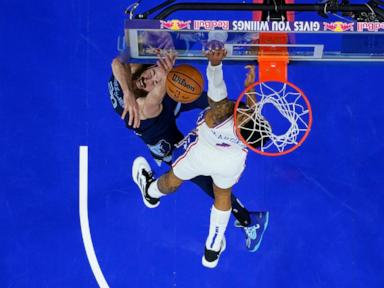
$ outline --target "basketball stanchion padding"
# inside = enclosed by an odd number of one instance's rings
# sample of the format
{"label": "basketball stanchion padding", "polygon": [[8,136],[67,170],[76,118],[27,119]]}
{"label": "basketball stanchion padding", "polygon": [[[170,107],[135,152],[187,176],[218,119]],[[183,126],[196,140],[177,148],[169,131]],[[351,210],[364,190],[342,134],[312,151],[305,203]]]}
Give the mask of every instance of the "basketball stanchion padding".
{"label": "basketball stanchion padding", "polygon": [[199,98],[204,88],[204,79],[199,70],[194,67],[190,65],[183,64],[173,68],[167,75],[166,88],[167,94],[173,99],[178,102],[185,103],[190,103],[194,101]]}

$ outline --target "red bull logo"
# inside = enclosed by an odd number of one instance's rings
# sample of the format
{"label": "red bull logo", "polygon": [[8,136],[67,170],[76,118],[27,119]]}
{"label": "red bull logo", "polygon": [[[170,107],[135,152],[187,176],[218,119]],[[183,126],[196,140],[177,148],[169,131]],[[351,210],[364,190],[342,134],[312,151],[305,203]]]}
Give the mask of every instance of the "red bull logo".
{"label": "red bull logo", "polygon": [[324,31],[328,31],[327,30],[335,32],[354,31],[354,23],[335,22],[323,22],[324,27]]}
{"label": "red bull logo", "polygon": [[212,30],[217,28],[221,28],[223,30],[229,30],[229,21],[219,20],[220,21],[206,20],[194,20],[194,28],[195,30],[199,30],[202,28],[205,30]]}
{"label": "red bull logo", "polygon": [[179,30],[186,29],[190,29],[191,25],[191,21],[190,20],[186,21],[176,20],[172,20],[166,21],[160,20],[161,25],[160,28],[160,29]]}
{"label": "red bull logo", "polygon": [[377,32],[383,30],[384,30],[384,22],[358,22],[357,25],[357,31],[361,32],[366,31],[373,32]]}

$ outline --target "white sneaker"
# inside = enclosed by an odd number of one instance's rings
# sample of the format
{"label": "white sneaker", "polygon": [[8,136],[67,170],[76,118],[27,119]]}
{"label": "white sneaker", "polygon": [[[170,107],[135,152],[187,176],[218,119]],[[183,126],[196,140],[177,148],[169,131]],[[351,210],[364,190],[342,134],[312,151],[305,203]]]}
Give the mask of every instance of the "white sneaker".
{"label": "white sneaker", "polygon": [[139,156],[135,159],[132,166],[132,176],[133,180],[140,189],[144,204],[149,208],[156,208],[160,203],[160,199],[152,197],[147,192],[149,187],[155,180],[151,168],[149,164],[144,157]]}
{"label": "white sneaker", "polygon": [[203,257],[202,258],[202,265],[208,268],[214,268],[217,266],[221,253],[225,251],[226,247],[226,241],[224,236],[221,242],[221,246],[219,251],[216,251],[210,250],[205,247],[205,252]]}

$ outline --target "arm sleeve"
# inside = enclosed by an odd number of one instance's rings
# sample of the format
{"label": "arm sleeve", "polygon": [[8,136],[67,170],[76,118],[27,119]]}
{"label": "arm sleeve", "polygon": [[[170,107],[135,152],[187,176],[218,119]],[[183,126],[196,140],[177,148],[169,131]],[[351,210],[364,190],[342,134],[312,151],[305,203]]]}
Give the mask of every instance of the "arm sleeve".
{"label": "arm sleeve", "polygon": [[207,73],[206,71],[208,82],[208,97],[215,102],[219,102],[227,97],[227,90],[226,85],[224,81],[223,76],[222,64],[216,66],[212,66],[210,62],[207,67]]}

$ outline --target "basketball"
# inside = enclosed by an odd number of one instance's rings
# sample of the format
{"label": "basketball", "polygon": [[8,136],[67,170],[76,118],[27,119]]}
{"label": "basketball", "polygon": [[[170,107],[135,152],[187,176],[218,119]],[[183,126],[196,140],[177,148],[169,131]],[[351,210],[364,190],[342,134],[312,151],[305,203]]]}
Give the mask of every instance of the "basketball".
{"label": "basketball", "polygon": [[184,64],[173,68],[167,75],[166,88],[167,94],[174,100],[178,102],[185,103],[190,103],[196,100],[201,94],[203,90],[204,84],[204,80],[200,72],[194,67],[189,65]]}

